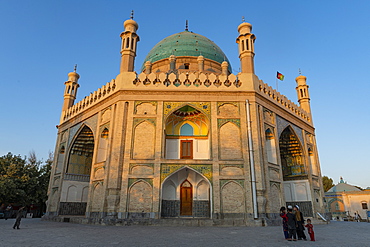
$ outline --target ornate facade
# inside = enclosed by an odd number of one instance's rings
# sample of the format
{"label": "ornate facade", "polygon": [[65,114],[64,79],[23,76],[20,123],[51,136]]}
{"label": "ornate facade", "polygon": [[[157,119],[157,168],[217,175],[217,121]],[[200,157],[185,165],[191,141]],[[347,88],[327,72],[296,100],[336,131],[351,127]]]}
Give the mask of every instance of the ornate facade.
{"label": "ornate facade", "polygon": [[239,35],[236,40],[238,44],[241,72],[233,75],[228,58],[217,45],[204,36],[186,30],[163,39],[148,54],[139,72],[133,70],[139,37],[137,33],[138,25],[133,19],[125,20],[122,35],[120,72],[117,77],[79,102],[74,102],[77,94],[79,76],[76,71],[69,73],[65,86],[64,99],[55,152],[55,158],[50,182],[47,218],[75,220],[81,222],[110,222],[145,221],[153,224],[171,219],[188,219],[209,224],[255,225],[272,224],[276,221],[280,206],[288,204],[299,204],[307,216],[316,217],[316,212],[323,213],[323,194],[320,169],[306,77],[299,75],[296,79],[299,106],[294,103],[262,81],[254,73],[254,37],[251,24],[244,22],[238,26]]}

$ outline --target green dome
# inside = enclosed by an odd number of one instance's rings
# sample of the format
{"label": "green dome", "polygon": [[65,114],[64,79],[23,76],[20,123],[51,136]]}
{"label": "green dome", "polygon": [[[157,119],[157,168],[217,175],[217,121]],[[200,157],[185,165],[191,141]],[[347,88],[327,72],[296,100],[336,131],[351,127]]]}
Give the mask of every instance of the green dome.
{"label": "green dome", "polygon": [[230,63],[226,56],[220,48],[213,42],[207,38],[201,35],[187,31],[177,33],[167,37],[155,45],[151,50],[146,57],[142,66],[141,71],[145,70],[145,62],[149,61],[152,63],[167,58],[174,54],[176,57],[185,56],[197,57],[201,55],[205,58],[221,63],[226,60],[229,64],[228,68],[230,72],[232,71]]}

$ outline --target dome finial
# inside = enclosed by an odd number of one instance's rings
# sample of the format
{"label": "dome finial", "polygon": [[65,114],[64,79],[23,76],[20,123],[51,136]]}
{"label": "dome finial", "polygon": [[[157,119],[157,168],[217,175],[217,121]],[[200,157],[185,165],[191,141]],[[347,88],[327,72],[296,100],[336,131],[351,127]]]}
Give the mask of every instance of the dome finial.
{"label": "dome finial", "polygon": [[131,11],[130,19],[134,20],[133,19],[134,15],[134,10]]}
{"label": "dome finial", "polygon": [[242,22],[245,22],[245,18],[246,17],[242,16]]}
{"label": "dome finial", "polygon": [[186,20],[185,32],[186,31],[188,31],[188,20]]}
{"label": "dome finial", "polygon": [[299,75],[303,74],[301,73],[301,69],[299,67]]}
{"label": "dome finial", "polygon": [[74,69],[75,74],[77,69],[77,64],[75,64]]}

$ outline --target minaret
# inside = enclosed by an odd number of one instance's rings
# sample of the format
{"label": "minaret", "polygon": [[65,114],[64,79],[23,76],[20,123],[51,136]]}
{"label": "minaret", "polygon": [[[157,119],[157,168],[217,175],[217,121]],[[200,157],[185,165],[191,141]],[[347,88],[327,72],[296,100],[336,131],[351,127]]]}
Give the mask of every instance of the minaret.
{"label": "minaret", "polygon": [[134,71],[134,62],[136,55],[137,42],[139,41],[139,37],[136,33],[137,29],[138,31],[138,26],[137,22],[133,20],[133,10],[131,13],[131,18],[125,21],[124,23],[124,27],[125,31],[121,33],[120,37],[121,37],[122,41],[121,48],[121,58],[120,73],[125,72],[130,72]]}
{"label": "minaret", "polygon": [[310,101],[308,88],[310,87],[306,84],[306,77],[302,75],[299,75],[296,79],[297,85],[296,89],[298,97],[298,101],[300,105],[300,107],[310,114],[311,113],[310,106]]}
{"label": "minaret", "polygon": [[256,38],[254,34],[251,33],[252,29],[252,25],[251,24],[244,21],[244,16],[243,18],[243,23],[241,23],[238,27],[239,36],[238,37],[235,42],[239,44],[239,55],[241,66],[241,72],[244,73],[254,73],[254,42]]}
{"label": "minaret", "polygon": [[77,64],[76,66],[75,64],[74,72],[70,72],[68,75],[68,81],[65,82],[64,101],[62,111],[65,111],[73,105],[76,98],[77,92],[78,86],[79,88],[78,80],[80,77],[78,73],[76,73]]}

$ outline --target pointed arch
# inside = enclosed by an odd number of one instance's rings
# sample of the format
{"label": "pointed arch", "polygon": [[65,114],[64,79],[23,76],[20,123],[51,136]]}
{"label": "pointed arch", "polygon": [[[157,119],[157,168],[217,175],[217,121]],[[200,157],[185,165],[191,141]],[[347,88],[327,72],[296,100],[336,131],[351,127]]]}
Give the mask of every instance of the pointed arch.
{"label": "pointed arch", "polygon": [[107,127],[103,127],[105,128],[101,131],[99,140],[97,153],[96,157],[96,161],[97,163],[105,161],[107,157],[108,147],[108,143],[109,143],[108,139],[109,135],[109,130]]}
{"label": "pointed arch", "polygon": [[162,196],[163,200],[176,200],[177,197],[176,188],[177,187],[174,182],[170,179],[165,183],[163,183],[163,190]]}
{"label": "pointed arch", "polygon": [[196,189],[196,198],[199,200],[209,200],[209,183],[207,182],[203,179],[197,184]]}
{"label": "pointed arch", "polygon": [[278,212],[281,204],[281,197],[282,199],[280,187],[275,183],[274,183],[270,185],[270,200],[268,200],[270,211],[272,213]]}
{"label": "pointed arch", "polygon": [[209,117],[208,115],[204,110],[188,102],[184,103],[172,109],[167,114],[167,116],[166,121],[168,117],[176,111],[181,109],[182,108],[187,106],[195,109],[206,116],[209,121]]}
{"label": "pointed arch", "polygon": [[171,111],[164,122],[166,151],[165,155],[167,159],[209,159],[210,154],[209,135],[210,122],[208,116],[201,110],[191,104],[185,103]]}
{"label": "pointed arch", "polygon": [[183,124],[180,128],[180,135],[187,136],[193,136],[194,134],[194,128],[188,123]]}
{"label": "pointed arch", "polygon": [[313,150],[310,146],[308,149],[308,155],[311,167],[312,173],[313,175],[317,175],[319,174],[318,169],[318,168],[315,157]]}
{"label": "pointed arch", "polygon": [[93,188],[93,193],[91,207],[91,211],[94,212],[102,212],[103,210],[104,201],[103,184],[102,182],[97,182]]}
{"label": "pointed arch", "polygon": [[152,211],[152,204],[153,196],[152,186],[146,181],[141,179],[133,183],[129,188],[128,210],[128,212],[133,213],[148,213]]}
{"label": "pointed arch", "polygon": [[72,185],[68,187],[67,192],[67,201],[70,202],[76,202],[77,200],[77,187],[73,185]]}
{"label": "pointed arch", "polygon": [[87,125],[83,125],[78,132],[75,137],[69,151],[68,163],[66,173],[72,174],[85,175],[90,176],[91,171],[92,161],[94,150],[94,135],[91,129]]}
{"label": "pointed arch", "polygon": [[103,138],[107,139],[109,135],[109,130],[106,126],[101,133],[100,137]]}
{"label": "pointed arch", "polygon": [[265,147],[267,155],[267,158],[268,162],[273,164],[277,164],[277,157],[276,146],[275,137],[273,133],[270,128],[267,128],[265,132]]}
{"label": "pointed arch", "polygon": [[[187,215],[195,217],[210,217],[210,213],[212,210],[212,205],[211,192],[212,188],[209,180],[205,176],[189,166],[185,166],[170,174],[170,175],[163,180],[161,187],[161,217],[178,217],[181,215]],[[169,189],[173,190],[176,194],[170,198],[167,196],[171,193]],[[183,211],[184,208],[188,210]]]}
{"label": "pointed arch", "polygon": [[288,125],[281,134],[279,140],[280,157],[281,159],[283,174],[283,180],[289,180],[289,178],[294,177],[298,179],[301,177],[306,175],[306,171],[305,167],[303,149],[300,141],[298,137],[292,128]]}
{"label": "pointed arch", "polygon": [[222,213],[245,213],[245,195],[244,190],[241,185],[234,181],[228,181],[228,182],[224,184],[221,188],[221,207]]}
{"label": "pointed arch", "polygon": [[133,154],[133,159],[154,159],[155,145],[155,127],[151,122],[144,120],[143,120],[136,125],[134,129],[133,144],[133,148],[132,156]]}
{"label": "pointed arch", "polygon": [[219,148],[220,159],[225,160],[229,160],[240,159],[242,158],[241,145],[241,137],[240,128],[234,123],[230,121],[226,122],[220,126],[219,131],[219,140],[220,146],[219,144],[220,150]]}

